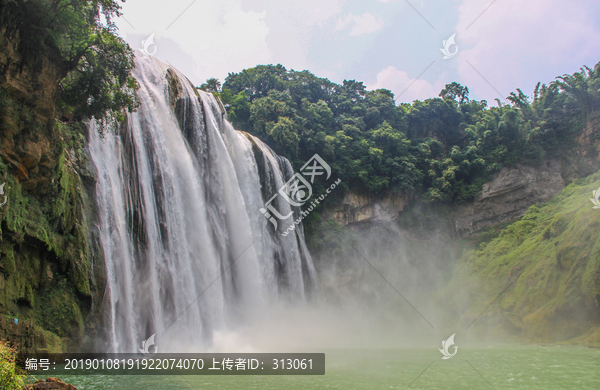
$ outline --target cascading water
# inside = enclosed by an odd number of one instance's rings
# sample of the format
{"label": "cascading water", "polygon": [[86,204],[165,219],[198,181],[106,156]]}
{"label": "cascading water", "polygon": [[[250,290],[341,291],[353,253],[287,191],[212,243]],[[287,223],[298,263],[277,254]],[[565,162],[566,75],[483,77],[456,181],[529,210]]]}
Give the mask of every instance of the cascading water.
{"label": "cascading water", "polygon": [[[303,300],[313,288],[314,270],[301,229],[286,237],[274,231],[260,211],[266,200],[293,175],[291,164],[252,135],[234,130],[227,120],[220,102],[211,94],[196,90],[182,74],[152,58],[137,56],[134,75],[141,86],[137,94],[141,104],[135,113],[128,115],[126,123],[118,132],[99,136],[95,124],[90,122],[90,156],[97,171],[96,200],[99,212],[98,222],[99,240],[106,266],[111,350],[117,352],[137,352],[143,340],[156,333],[159,351],[201,351],[210,347],[214,331],[234,328],[253,316],[261,316],[274,302]],[[281,201],[278,205],[284,214],[290,211],[290,206]]]}

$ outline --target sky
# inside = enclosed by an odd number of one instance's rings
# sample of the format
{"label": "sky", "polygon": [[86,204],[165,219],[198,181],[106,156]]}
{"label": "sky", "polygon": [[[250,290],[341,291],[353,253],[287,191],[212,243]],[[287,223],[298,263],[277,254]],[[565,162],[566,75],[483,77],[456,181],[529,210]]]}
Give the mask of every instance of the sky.
{"label": "sky", "polygon": [[436,97],[446,84],[455,81],[468,87],[471,99],[486,100],[491,106],[496,98],[502,100],[519,87],[530,97],[537,82],[550,83],[558,76],[575,72],[585,65],[592,67],[600,60],[600,2],[596,0],[396,0],[307,0],[300,1],[269,0],[129,0],[121,5],[123,15],[116,21],[119,34],[135,49],[142,49],[152,34],[153,45],[146,45],[147,51],[181,71],[197,86],[213,76],[223,82],[228,74],[261,64],[282,64],[288,69],[308,71],[340,84],[344,79],[362,81],[368,89],[385,88],[394,92],[397,103]]}

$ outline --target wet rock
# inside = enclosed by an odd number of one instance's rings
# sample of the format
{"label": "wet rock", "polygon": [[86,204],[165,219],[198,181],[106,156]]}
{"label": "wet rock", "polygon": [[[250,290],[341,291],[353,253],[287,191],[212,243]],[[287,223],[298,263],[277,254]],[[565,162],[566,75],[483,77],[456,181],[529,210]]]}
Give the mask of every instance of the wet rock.
{"label": "wet rock", "polygon": [[72,385],[64,383],[63,381],[58,378],[50,377],[44,381],[40,379],[36,383],[26,386],[27,390],[77,390],[77,388]]}
{"label": "wet rock", "polygon": [[21,162],[27,169],[31,169],[36,166],[37,166],[40,161],[41,157],[41,147],[35,143],[29,142],[24,146],[24,153],[21,158]]}
{"label": "wet rock", "polygon": [[50,159],[48,155],[46,154],[42,154],[39,164],[40,165],[47,168],[53,168],[56,166],[57,162],[54,160]]}
{"label": "wet rock", "polygon": [[34,190],[37,186],[37,182],[34,180],[30,179],[22,183],[22,186],[27,190]]}
{"label": "wet rock", "polygon": [[27,169],[23,164],[19,164],[16,168],[16,177],[20,180],[18,181],[27,180],[29,177],[28,171]]}
{"label": "wet rock", "polygon": [[53,182],[47,178],[43,177],[36,179],[35,183],[36,181],[35,193],[39,195],[42,195],[47,194],[50,188],[50,184]]}

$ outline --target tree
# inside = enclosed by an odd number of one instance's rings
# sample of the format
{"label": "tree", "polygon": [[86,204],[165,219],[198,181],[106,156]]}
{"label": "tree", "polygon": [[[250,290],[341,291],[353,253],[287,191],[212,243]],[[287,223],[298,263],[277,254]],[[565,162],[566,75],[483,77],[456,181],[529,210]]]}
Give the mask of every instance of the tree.
{"label": "tree", "polygon": [[221,84],[219,80],[215,78],[209,78],[208,80],[199,87],[198,88],[208,92],[218,93],[221,92]]}
{"label": "tree", "polygon": [[597,63],[593,69],[586,66],[582,67],[579,72],[577,72],[572,75],[565,74],[565,75],[557,77],[558,81],[555,82],[561,89],[573,97],[584,109],[588,117],[597,108],[600,102],[600,63]]}
{"label": "tree", "polygon": [[106,30],[100,30],[91,38],[89,49],[85,51],[75,70],[70,73],[60,82],[64,89],[63,103],[75,107],[75,116],[81,118],[94,118],[101,120],[107,118],[116,119],[121,121],[125,118],[121,110],[126,109],[131,113],[137,106],[137,101],[134,94],[138,87],[138,83],[131,75],[131,70],[134,66],[133,54],[128,46],[118,37]]}
{"label": "tree", "polygon": [[223,103],[227,108],[227,114],[228,118],[234,125],[238,129],[246,131],[250,131],[251,129],[249,124],[250,116],[250,110],[251,104],[243,91],[234,95],[230,89],[222,89],[222,91],[219,95]]}
{"label": "tree", "polygon": [[273,142],[277,150],[282,150],[282,154],[287,155],[293,158],[298,154],[298,148],[299,138],[297,134],[296,125],[294,121],[287,117],[282,117],[276,122],[269,122],[266,126],[266,131],[269,137]]}
{"label": "tree", "polygon": [[230,73],[226,79],[223,88],[231,89],[234,94],[245,92],[250,102],[261,97],[266,97],[271,90],[275,90],[284,91],[284,83],[288,78],[286,68],[279,64],[277,65],[260,65],[254,68],[244,70],[239,73]]}
{"label": "tree", "polygon": [[16,349],[3,340],[0,340],[0,388],[8,390],[18,390],[24,388],[24,379],[25,375],[20,374],[17,365],[16,366],[17,353]]}
{"label": "tree", "polygon": [[444,90],[443,88],[439,95],[443,100],[449,99],[457,101],[459,105],[469,101],[468,95],[469,91],[467,87],[455,82],[450,83],[452,84],[446,84]]}
{"label": "tree", "polygon": [[[347,79],[340,85],[318,77],[307,71],[286,70],[282,65],[263,65],[227,76],[221,95],[223,102],[230,105],[229,110],[236,126],[263,138],[275,151],[288,157],[297,170],[315,153],[319,153],[349,188],[378,195],[385,191],[420,192],[425,200],[462,201],[473,199],[493,171],[517,163],[536,163],[554,147],[571,139],[581,126],[581,111],[595,111],[599,64],[594,70],[583,68],[582,74],[566,75],[559,81],[535,89],[533,103],[519,88],[508,97],[510,103],[488,108],[487,102],[469,99],[469,89],[455,82],[446,85],[439,97],[396,106],[392,92],[384,89],[368,91],[362,82]],[[315,183],[314,191],[319,192],[319,184]]]}
{"label": "tree", "polygon": [[134,92],[138,87],[137,83],[131,75],[131,70],[134,66],[132,49],[121,38],[114,34],[116,27],[112,20],[120,15],[118,2],[111,0],[60,0],[52,1],[38,0],[22,1],[0,0],[0,24],[6,28],[3,33],[9,39],[18,42],[17,49],[21,59],[21,67],[28,66],[35,72],[40,70],[46,58],[55,66],[64,93],[60,98],[59,106],[70,106],[74,119],[124,119],[123,110],[133,111],[137,104]]}
{"label": "tree", "polygon": [[294,111],[286,102],[272,98],[273,93],[269,96],[255,100],[250,107],[250,118],[253,123],[254,130],[259,134],[264,134],[268,133],[267,128],[268,123],[276,123],[280,117],[290,117],[294,115]]}

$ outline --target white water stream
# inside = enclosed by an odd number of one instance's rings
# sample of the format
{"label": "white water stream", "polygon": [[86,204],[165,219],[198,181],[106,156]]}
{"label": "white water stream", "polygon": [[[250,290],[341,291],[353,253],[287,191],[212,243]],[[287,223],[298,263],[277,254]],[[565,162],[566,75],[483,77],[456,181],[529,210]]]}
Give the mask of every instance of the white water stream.
{"label": "white water stream", "polygon": [[[234,129],[225,118],[220,104],[213,95],[197,90],[182,74],[154,59],[137,55],[134,75],[141,86],[137,94],[141,103],[136,112],[128,115],[126,123],[116,135],[113,131],[100,138],[94,123],[90,125],[90,154],[97,173],[96,196],[101,254],[106,262],[110,344],[107,349],[116,352],[137,352],[143,340],[155,333],[158,351],[199,352],[210,348],[215,331],[230,330],[266,313],[272,305],[303,300],[314,286],[314,268],[300,228],[286,238],[271,229],[268,221],[259,211],[269,197],[293,174],[290,162],[274,153],[258,139]],[[279,204],[280,209],[285,212],[285,204]]]}

